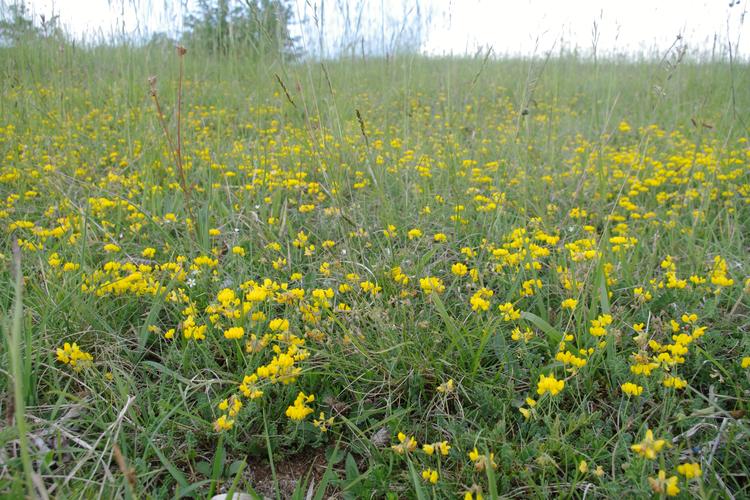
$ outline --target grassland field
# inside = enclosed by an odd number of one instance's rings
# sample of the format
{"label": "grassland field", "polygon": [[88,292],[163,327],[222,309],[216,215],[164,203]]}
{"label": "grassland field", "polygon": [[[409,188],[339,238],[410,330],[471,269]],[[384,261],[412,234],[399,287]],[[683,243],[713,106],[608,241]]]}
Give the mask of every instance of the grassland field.
{"label": "grassland field", "polygon": [[43,41],[0,49],[0,308],[3,342],[0,348],[0,494],[10,498],[201,498],[240,491],[254,498],[746,498],[750,496],[750,251],[750,66],[738,60],[695,61],[672,49],[659,60],[594,59],[575,54],[519,59],[395,57],[341,59],[318,62],[174,52],[171,46],[84,47]]}

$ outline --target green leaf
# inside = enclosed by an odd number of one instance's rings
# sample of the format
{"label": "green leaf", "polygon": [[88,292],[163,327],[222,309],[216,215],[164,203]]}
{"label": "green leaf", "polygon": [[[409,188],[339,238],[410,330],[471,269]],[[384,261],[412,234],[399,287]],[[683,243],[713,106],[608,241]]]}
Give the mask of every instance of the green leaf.
{"label": "green leaf", "polygon": [[604,271],[604,263],[600,260],[598,267],[597,273],[598,277],[598,289],[599,299],[601,306],[602,312],[605,314],[611,314],[611,307],[609,299],[609,295],[607,287],[606,279],[606,275]]}
{"label": "green leaf", "polygon": [[[447,329],[449,338],[453,346],[453,348],[459,350],[459,352],[465,351],[465,345],[458,326],[452,317],[451,317],[442,301],[436,293],[432,293],[430,297],[436,308]],[[449,351],[445,354],[448,354],[453,351]]]}
{"label": "green leaf", "polygon": [[194,498],[201,497],[194,492],[196,492],[205,486],[210,483],[210,480],[202,480],[195,483],[191,484],[185,488],[178,488],[174,498]]}
{"label": "green leaf", "polygon": [[427,495],[424,490],[419,476],[410,460],[408,463],[410,474],[411,479],[415,490],[416,496],[418,500],[427,500]]}
{"label": "green leaf", "polygon": [[149,440],[148,442],[151,447],[159,458],[161,462],[164,466],[169,472],[178,484],[179,486],[177,493],[180,494],[180,489],[184,488],[188,488],[189,484],[187,480],[180,470],[175,466],[153,442]]}
{"label": "green leaf", "polygon": [[360,474],[356,462],[351,454],[348,454],[345,463],[346,477],[348,481],[353,481],[357,479]]}
{"label": "green leaf", "polygon": [[[489,498],[492,500],[496,500],[499,498],[498,496],[496,480],[495,475],[495,470],[490,466],[485,467],[487,477],[489,493]],[[489,463],[489,453],[487,453],[487,460]]]}
{"label": "green leaf", "polygon": [[211,473],[211,463],[205,460],[203,460],[196,463],[195,466],[196,471],[202,475],[209,477],[210,477]]}
{"label": "green leaf", "polygon": [[237,460],[233,462],[232,462],[228,468],[228,475],[233,476],[237,474],[239,470],[240,472],[246,465],[246,461],[244,460]]}
{"label": "green leaf", "polygon": [[561,333],[546,321],[540,317],[530,312],[522,312],[521,314],[522,318],[530,322],[545,333],[552,344],[556,345],[562,340],[563,336]]}
{"label": "green leaf", "polygon": [[226,451],[225,453],[224,440],[224,434],[220,434],[215,453],[213,463],[211,474],[211,484],[208,496],[211,498],[216,490],[216,486],[223,473]]}

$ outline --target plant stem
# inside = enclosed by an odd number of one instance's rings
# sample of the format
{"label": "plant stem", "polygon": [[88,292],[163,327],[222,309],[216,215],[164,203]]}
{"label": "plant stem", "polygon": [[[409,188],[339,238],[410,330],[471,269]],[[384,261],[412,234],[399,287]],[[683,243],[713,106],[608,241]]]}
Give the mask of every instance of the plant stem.
{"label": "plant stem", "polygon": [[20,347],[23,309],[23,279],[21,271],[21,254],[16,240],[13,241],[14,287],[14,301],[11,328],[9,332],[6,325],[6,331],[9,336],[8,340],[14,391],[15,420],[19,436],[19,443],[28,497],[33,499],[35,495],[33,483],[33,470],[29,450],[29,443],[26,429],[25,412],[25,401],[23,385],[23,378]]}

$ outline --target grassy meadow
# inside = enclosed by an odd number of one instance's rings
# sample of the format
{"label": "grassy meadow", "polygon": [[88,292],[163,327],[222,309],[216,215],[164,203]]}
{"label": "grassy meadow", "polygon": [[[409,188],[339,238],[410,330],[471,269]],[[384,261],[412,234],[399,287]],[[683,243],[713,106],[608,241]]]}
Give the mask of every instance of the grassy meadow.
{"label": "grassy meadow", "polygon": [[750,66],[724,58],[699,63],[673,49],[654,61],[597,60],[573,54],[525,59],[392,57],[300,62],[176,52],[172,46],[86,48],[43,41],[0,49],[0,223],[0,310],[3,336],[0,351],[0,494],[12,498],[203,498],[238,491],[256,498],[649,498],[740,498],[750,496],[750,255]]}

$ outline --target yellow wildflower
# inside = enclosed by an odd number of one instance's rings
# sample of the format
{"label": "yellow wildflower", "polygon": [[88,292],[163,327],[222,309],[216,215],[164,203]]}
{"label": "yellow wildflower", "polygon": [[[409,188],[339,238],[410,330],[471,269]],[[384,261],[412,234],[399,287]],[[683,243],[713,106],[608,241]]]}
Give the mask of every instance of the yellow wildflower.
{"label": "yellow wildflower", "polygon": [[650,460],[655,460],[657,453],[666,445],[666,441],[662,439],[655,440],[652,431],[648,428],[644,439],[642,442],[632,445],[631,450],[643,457],[644,457]]}
{"label": "yellow wildflower", "polygon": [[540,378],[537,387],[537,393],[541,396],[548,392],[553,396],[558,394],[564,387],[565,383],[564,380],[557,380],[554,374],[547,376],[540,374]]}

